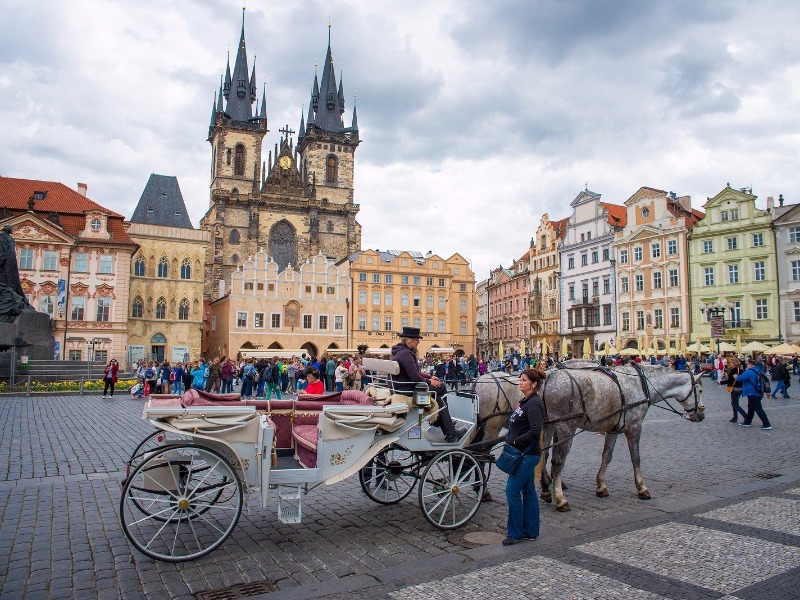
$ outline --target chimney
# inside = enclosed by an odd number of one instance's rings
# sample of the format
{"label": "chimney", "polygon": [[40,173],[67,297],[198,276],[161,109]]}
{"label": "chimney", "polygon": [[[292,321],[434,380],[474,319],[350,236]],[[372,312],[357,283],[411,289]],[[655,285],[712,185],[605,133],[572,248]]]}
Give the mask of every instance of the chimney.
{"label": "chimney", "polygon": [[676,202],[682,206],[686,211],[691,211],[691,196],[687,195],[685,196],[681,196],[676,198]]}
{"label": "chimney", "polygon": [[218,283],[219,283],[218,298],[222,298],[225,296],[226,288],[225,280],[221,279],[220,279]]}
{"label": "chimney", "polygon": [[774,197],[772,196],[768,196],[767,199],[766,204],[766,208],[769,212],[773,209],[774,205]]}
{"label": "chimney", "polygon": [[88,187],[86,183],[80,183],[80,181],[77,185],[77,190],[82,196],[86,197],[87,195],[87,189]]}

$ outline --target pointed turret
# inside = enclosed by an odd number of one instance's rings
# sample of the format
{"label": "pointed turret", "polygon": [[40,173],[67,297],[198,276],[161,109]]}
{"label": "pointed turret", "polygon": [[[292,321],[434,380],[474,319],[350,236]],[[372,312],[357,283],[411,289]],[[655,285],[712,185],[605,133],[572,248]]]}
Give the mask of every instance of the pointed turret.
{"label": "pointed turret", "polygon": [[356,105],[354,100],[354,106],[352,118],[352,122],[351,129],[355,131],[358,131],[357,117]]}
{"label": "pointed turret", "polygon": [[262,97],[261,108],[260,115],[259,115],[261,119],[266,119],[267,117],[266,104],[266,87],[265,85],[263,86]]}
{"label": "pointed turret", "polygon": [[251,106],[255,99],[255,81],[249,82],[248,77],[248,72],[244,25],[244,12],[242,29],[231,81],[231,90],[225,112],[235,121],[247,121],[253,116]]}
{"label": "pointed turret", "polygon": [[319,95],[319,87],[316,70],[316,64],[315,66],[315,72],[313,85],[312,89],[310,109],[312,107],[314,111],[318,109]]}
{"label": "pointed turret", "polygon": [[217,96],[215,91],[214,95],[214,99],[212,104],[212,108],[210,122],[210,127],[214,126],[216,112],[217,100]]}
{"label": "pointed turret", "polygon": [[343,76],[340,70],[340,77],[338,91],[337,96],[338,94],[338,101],[340,110],[340,114],[344,114],[344,101],[343,80]]}
{"label": "pointed turret", "polygon": [[231,79],[230,62],[229,51],[228,54],[226,66],[226,70],[224,82],[224,96],[227,101],[229,97],[231,85]]}
{"label": "pointed turret", "polygon": [[221,75],[219,93],[216,98],[216,112],[224,112],[223,99],[223,80]]}
{"label": "pointed turret", "polygon": [[298,145],[301,139],[305,136],[305,131],[306,129],[305,122],[302,108],[301,111],[301,120],[298,132]]}
{"label": "pointed turret", "polygon": [[[313,104],[310,104],[309,107],[307,119],[307,127],[310,127],[315,124],[314,117]],[[313,101],[313,94],[312,96],[312,103]]]}
{"label": "pointed turret", "polygon": [[255,62],[255,58],[250,79],[250,88],[251,102],[255,102],[257,98],[256,93],[256,83]]}

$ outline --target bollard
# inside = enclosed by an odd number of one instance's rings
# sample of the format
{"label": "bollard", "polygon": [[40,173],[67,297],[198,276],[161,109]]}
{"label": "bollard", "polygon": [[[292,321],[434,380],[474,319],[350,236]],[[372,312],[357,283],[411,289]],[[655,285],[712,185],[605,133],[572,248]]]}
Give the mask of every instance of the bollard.
{"label": "bollard", "polygon": [[27,374],[26,391],[26,396],[29,397],[31,396],[31,376]]}
{"label": "bollard", "polygon": [[84,377],[81,377],[80,380],[79,386],[80,396],[82,397],[84,394],[84,389],[85,381]]}

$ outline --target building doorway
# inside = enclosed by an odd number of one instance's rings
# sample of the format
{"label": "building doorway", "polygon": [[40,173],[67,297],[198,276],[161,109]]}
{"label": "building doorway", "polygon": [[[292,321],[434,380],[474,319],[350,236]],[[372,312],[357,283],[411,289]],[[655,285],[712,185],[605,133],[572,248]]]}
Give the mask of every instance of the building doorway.
{"label": "building doorway", "polygon": [[159,363],[164,361],[166,341],[167,341],[163,334],[158,333],[151,336],[151,360]]}

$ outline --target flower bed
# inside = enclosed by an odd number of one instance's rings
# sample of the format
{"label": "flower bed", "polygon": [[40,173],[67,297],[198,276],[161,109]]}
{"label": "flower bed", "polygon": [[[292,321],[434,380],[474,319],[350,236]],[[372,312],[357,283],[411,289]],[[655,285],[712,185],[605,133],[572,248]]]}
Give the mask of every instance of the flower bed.
{"label": "flower bed", "polygon": [[[72,392],[81,390],[79,381],[67,381],[45,382],[31,381],[30,388],[31,392]],[[7,382],[0,382],[0,393],[27,392],[27,381],[22,381],[17,383],[13,387],[9,386]],[[105,382],[101,379],[84,381],[83,391],[103,391]],[[121,390],[126,390],[138,382],[136,379],[128,379],[124,380],[120,380],[116,383],[115,388]]]}

